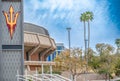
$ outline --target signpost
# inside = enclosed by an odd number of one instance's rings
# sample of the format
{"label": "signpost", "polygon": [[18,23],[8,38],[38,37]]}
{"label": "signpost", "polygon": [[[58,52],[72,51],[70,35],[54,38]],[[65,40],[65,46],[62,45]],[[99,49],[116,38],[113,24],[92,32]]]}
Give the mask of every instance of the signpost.
{"label": "signpost", "polygon": [[23,75],[24,69],[23,70],[24,66],[24,62],[23,55],[24,57],[24,53],[23,49],[24,51],[23,35],[23,1],[21,0],[0,0],[0,81],[17,81],[17,76],[16,78],[17,72],[18,70],[19,72],[20,73],[18,74]]}

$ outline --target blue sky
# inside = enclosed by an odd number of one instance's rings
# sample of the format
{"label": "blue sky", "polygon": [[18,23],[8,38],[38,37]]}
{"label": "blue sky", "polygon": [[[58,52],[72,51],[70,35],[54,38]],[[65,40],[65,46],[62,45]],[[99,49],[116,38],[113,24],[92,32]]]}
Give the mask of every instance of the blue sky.
{"label": "blue sky", "polygon": [[70,27],[72,28],[71,33],[71,46],[74,47],[80,47],[84,48],[83,33],[83,24],[84,23],[80,22],[79,18],[81,14],[82,13],[86,11],[92,11],[94,14],[94,20],[90,23],[91,31],[91,42],[90,47],[95,48],[95,45],[98,43],[107,43],[115,46],[114,42],[116,38],[120,38],[120,14],[119,9],[120,11],[120,5],[119,7],[120,0],[28,0],[24,0],[24,21],[27,22],[35,24],[41,26],[45,27],[49,32],[51,37],[54,38],[57,43],[61,42],[64,43],[65,46],[68,47],[68,41],[66,27]]}

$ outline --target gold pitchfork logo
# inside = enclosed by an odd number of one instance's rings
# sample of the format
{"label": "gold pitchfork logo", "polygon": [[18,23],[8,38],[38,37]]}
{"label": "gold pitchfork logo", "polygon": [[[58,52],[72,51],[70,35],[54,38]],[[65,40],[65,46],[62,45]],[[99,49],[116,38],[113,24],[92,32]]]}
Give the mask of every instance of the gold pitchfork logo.
{"label": "gold pitchfork logo", "polygon": [[6,23],[10,34],[11,40],[13,38],[13,34],[15,31],[17,20],[20,13],[20,11],[15,13],[14,12],[14,7],[13,9],[12,4],[9,9],[9,15],[8,13],[3,11],[4,17],[5,15]]}

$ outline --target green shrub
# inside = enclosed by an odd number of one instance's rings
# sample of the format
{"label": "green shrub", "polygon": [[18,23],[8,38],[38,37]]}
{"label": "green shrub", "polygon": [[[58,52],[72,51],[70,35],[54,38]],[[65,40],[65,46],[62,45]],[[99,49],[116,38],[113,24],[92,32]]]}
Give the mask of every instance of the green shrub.
{"label": "green shrub", "polygon": [[30,78],[29,81],[32,81]]}
{"label": "green shrub", "polygon": [[120,81],[120,80],[116,80],[116,81]]}

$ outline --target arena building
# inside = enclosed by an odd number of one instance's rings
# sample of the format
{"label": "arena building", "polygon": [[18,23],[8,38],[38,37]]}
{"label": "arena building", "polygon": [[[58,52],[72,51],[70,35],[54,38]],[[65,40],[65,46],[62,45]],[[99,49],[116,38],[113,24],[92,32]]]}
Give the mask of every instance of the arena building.
{"label": "arena building", "polygon": [[50,36],[47,30],[44,28],[43,27],[28,23],[24,23],[24,27],[23,25],[24,29],[24,57],[25,65],[29,65],[29,67],[30,65],[29,70],[32,69],[32,70],[35,69],[35,68],[41,66],[37,63],[40,63],[42,61],[46,61],[46,59],[49,55],[55,51],[56,47],[54,39],[50,37]]}

